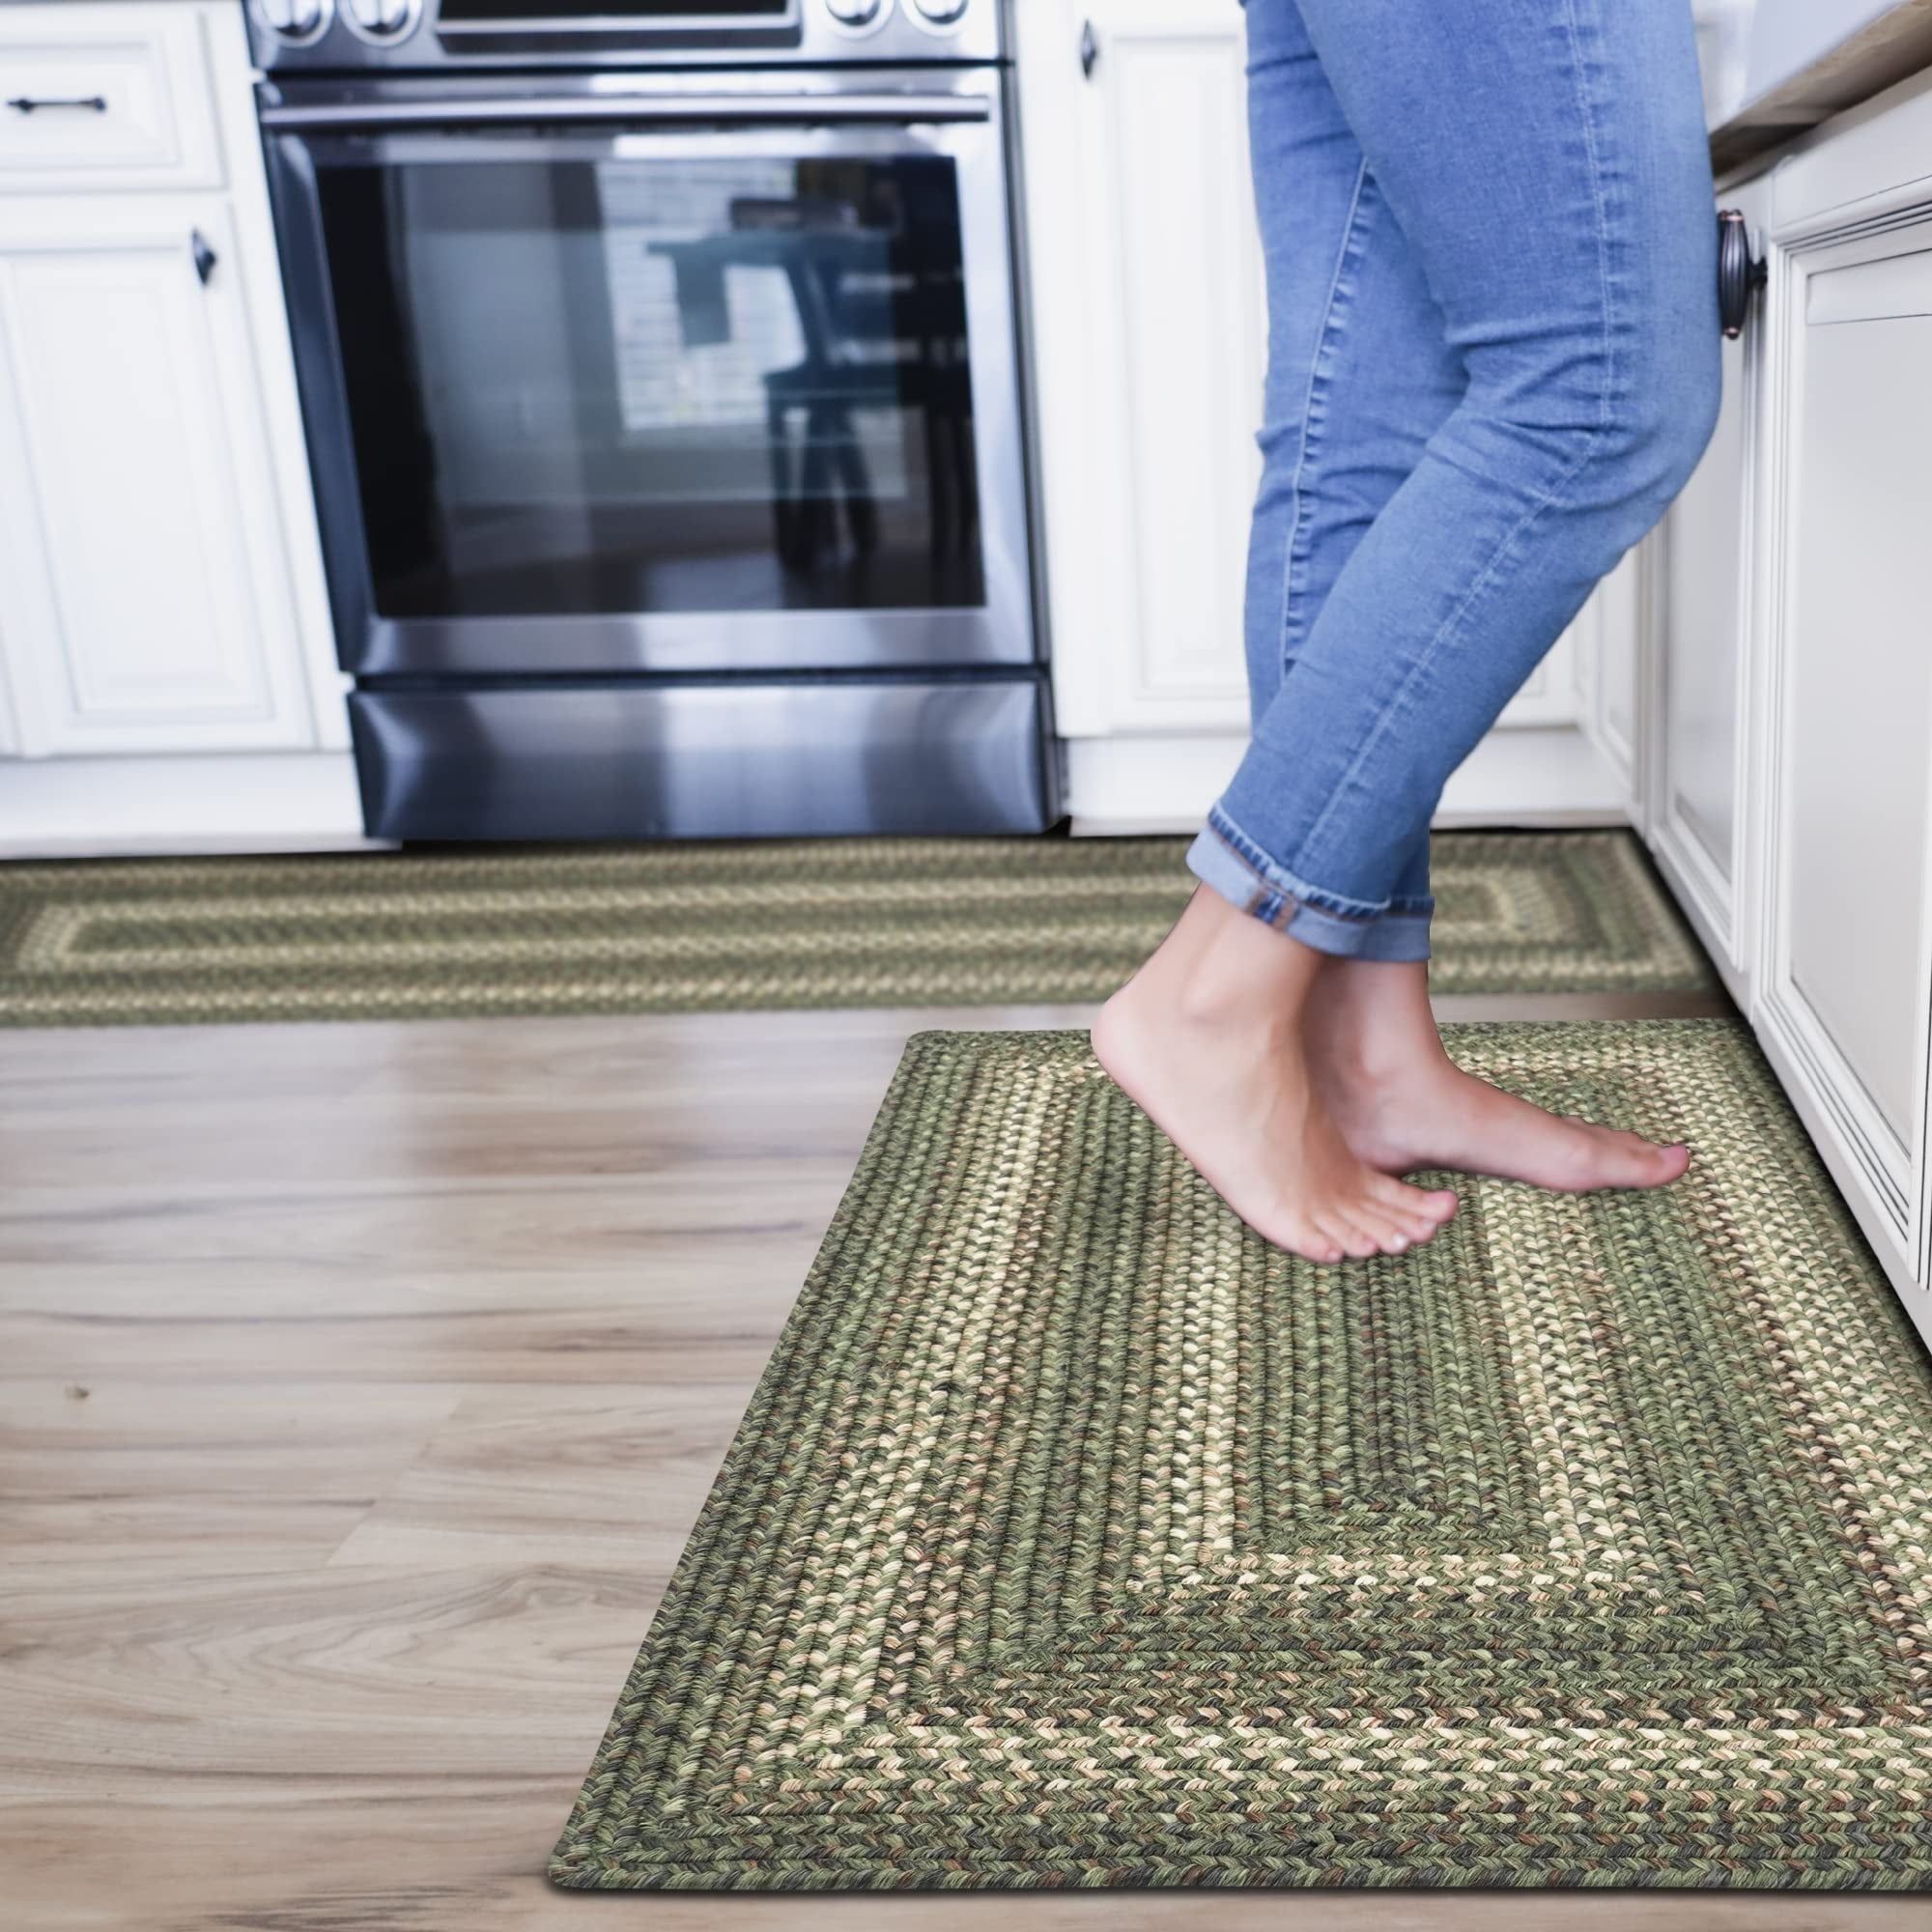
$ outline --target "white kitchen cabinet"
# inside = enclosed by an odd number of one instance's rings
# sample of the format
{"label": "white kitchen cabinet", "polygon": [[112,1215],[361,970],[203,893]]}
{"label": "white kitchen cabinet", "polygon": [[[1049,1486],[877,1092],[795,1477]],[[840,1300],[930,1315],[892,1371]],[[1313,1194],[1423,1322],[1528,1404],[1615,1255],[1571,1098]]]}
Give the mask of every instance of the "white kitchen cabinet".
{"label": "white kitchen cabinet", "polygon": [[1932,1002],[1932,620],[1927,620],[1925,533],[1932,526],[1932,193],[1916,219],[1872,225],[1862,205],[1845,223],[1789,235],[1778,315],[1784,340],[1776,388],[1779,439],[1771,468],[1766,687],[1764,960],[1755,1018],[1876,1243],[1920,1283],[1925,1279],[1927,1011]]}
{"label": "white kitchen cabinet", "polygon": [[1915,1322],[1932,1340],[1927,1096],[1932,1043],[1932,630],[1923,535],[1932,524],[1932,79],[1920,76],[1805,134],[1752,178],[1725,183],[1718,200],[1744,209],[1770,275],[1741,343],[1729,350],[1724,415],[1704,464],[1644,553],[1655,592],[1638,764],[1647,771],[1647,831],[1661,866],[1727,975],[1759,1040]]}
{"label": "white kitchen cabinet", "polygon": [[[1256,444],[1265,355],[1265,299],[1246,142],[1244,14],[1236,0],[1031,0],[1015,11],[1026,243],[1057,728],[1069,741],[1068,793],[1077,827],[1119,829],[1196,821],[1238,759],[1248,725],[1241,614],[1247,526],[1260,466]],[[1447,798],[1493,812],[1622,805],[1628,786],[1577,727],[1599,613],[1593,609],[1557,644]]]}
{"label": "white kitchen cabinet", "polygon": [[1720,189],[1718,203],[1743,209],[1769,277],[1740,343],[1727,349],[1724,414],[1701,469],[1644,549],[1649,625],[1636,764],[1647,776],[1645,828],[1661,867],[1718,961],[1850,1208],[1920,1332],[1932,1343],[1932,1171],[1926,1156],[1932,1007],[1932,643],[1924,534],[1932,526],[1932,75],[1919,75],[1820,126]]}
{"label": "white kitchen cabinet", "polygon": [[[341,781],[321,782],[317,753],[347,770],[343,680],[336,668],[240,6],[211,0],[76,0],[63,6],[0,4],[0,65],[6,100],[79,104],[0,108],[0,845],[51,837],[118,839],[130,825],[158,835],[248,836],[256,823],[308,824],[313,799],[330,799],[329,835],[355,831]],[[178,823],[153,821],[146,800],[191,800]],[[298,753],[282,766],[244,754]]]}
{"label": "white kitchen cabinet", "polygon": [[61,222],[30,221],[0,202],[0,615],[20,750],[48,755],[166,748],[302,746],[313,739],[255,383],[237,241],[224,211],[165,201],[69,206]]}
{"label": "white kitchen cabinet", "polygon": [[[1757,466],[1768,337],[1774,319],[1762,298],[1753,301],[1743,334],[1723,347],[1723,399],[1716,431],[1695,473],[1649,542],[1656,599],[1656,647],[1651,658],[1652,755],[1646,775],[1649,788],[1648,833],[1652,850],[1737,999],[1748,1005],[1752,923],[1756,910],[1746,845],[1750,832],[1747,656]],[[1771,207],[1772,180],[1762,177],[1720,195],[1719,204],[1743,212],[1755,254],[1763,252]]]}
{"label": "white kitchen cabinet", "polygon": [[1099,0],[1090,9],[1045,0],[1016,13],[1032,295],[1058,727],[1075,738],[1136,731],[1236,731],[1247,720],[1239,611],[1246,520],[1259,471],[1255,442],[1266,314],[1246,153],[1243,15],[1236,0]]}

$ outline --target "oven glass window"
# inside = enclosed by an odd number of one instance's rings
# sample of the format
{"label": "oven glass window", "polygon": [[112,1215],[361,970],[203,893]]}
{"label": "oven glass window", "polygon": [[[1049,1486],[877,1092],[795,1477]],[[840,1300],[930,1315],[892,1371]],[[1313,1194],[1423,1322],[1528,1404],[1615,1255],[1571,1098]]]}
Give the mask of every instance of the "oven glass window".
{"label": "oven glass window", "polygon": [[973,607],[984,602],[957,179],[948,156],[795,159],[710,153],[679,157],[332,163],[318,173],[377,610],[388,618]]}

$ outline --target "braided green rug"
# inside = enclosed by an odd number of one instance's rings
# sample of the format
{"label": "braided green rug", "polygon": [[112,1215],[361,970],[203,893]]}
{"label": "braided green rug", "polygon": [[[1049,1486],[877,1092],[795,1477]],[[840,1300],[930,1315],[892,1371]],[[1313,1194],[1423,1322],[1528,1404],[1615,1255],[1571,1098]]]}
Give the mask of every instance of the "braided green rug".
{"label": "braided green rug", "polygon": [[797,1306],[690,1541],[550,1868],[564,1887],[752,1889],[1271,1885],[1914,1888],[1932,1878],[1932,1370],[1747,1034],[1733,1021],[1452,1027],[1460,1061],[1540,1101],[1691,1143],[1695,1165],[1668,1191],[1575,1197],[1460,1178],[1461,1214],[1428,1248],[1327,1270],[1297,1264],[1246,1233],[1068,1034],[924,1034],[913,1038]]}
{"label": "braided green rug", "polygon": [[[1191,891],[1182,839],[867,840],[0,866],[0,1024],[13,1026],[1094,1001],[1109,995],[1156,945]],[[1714,984],[1701,953],[1627,833],[1449,834],[1436,840],[1438,992],[1701,992]]]}

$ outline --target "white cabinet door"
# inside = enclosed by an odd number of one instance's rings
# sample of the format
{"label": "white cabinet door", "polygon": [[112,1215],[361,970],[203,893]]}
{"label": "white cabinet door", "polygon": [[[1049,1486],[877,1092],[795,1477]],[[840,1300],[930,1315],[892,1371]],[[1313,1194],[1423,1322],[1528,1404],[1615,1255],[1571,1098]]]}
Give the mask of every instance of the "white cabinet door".
{"label": "white cabinet door", "polygon": [[[1743,804],[1747,776],[1744,730],[1753,490],[1768,318],[1765,303],[1756,301],[1741,337],[1723,345],[1723,401],[1714,437],[1696,471],[1651,540],[1658,590],[1649,834],[1659,860],[1738,996],[1747,1000],[1751,903]],[[1772,184],[1763,177],[1722,196],[1723,205],[1743,211],[1755,253],[1764,249]]]}
{"label": "white cabinet door", "polygon": [[314,738],[298,654],[235,230],[219,200],[197,198],[0,205],[0,656],[7,669],[17,750],[32,754],[237,749],[306,745]]}
{"label": "white cabinet door", "polygon": [[[1235,0],[1031,0],[1015,11],[1026,233],[1042,507],[1058,725],[1066,737],[1244,735],[1249,724],[1241,628],[1246,542],[1255,488],[1266,334],[1265,296],[1247,150],[1244,12]],[[1561,638],[1502,722],[1509,725],[1573,725],[1595,611]]]}
{"label": "white cabinet door", "polygon": [[[1240,619],[1246,529],[1259,468],[1255,444],[1264,348],[1264,298],[1246,153],[1243,12],[1236,0],[1043,0],[1016,11],[1034,333],[1059,724],[1065,733],[1242,731],[1248,720]],[[1083,74],[1082,35],[1093,58]]]}
{"label": "white cabinet door", "polygon": [[1932,523],[1932,219],[1840,239],[1821,233],[1793,247],[1779,312],[1787,342],[1780,391],[1785,439],[1770,544],[1767,799],[1769,829],[1765,957],[1757,1019],[1874,1238],[1911,1256],[1913,1271],[1923,1277],[1923,1228],[1918,1207],[1924,1150],[1928,988],[1932,988],[1932,899],[1928,899],[1928,776],[1932,771],[1932,637],[1925,536]]}

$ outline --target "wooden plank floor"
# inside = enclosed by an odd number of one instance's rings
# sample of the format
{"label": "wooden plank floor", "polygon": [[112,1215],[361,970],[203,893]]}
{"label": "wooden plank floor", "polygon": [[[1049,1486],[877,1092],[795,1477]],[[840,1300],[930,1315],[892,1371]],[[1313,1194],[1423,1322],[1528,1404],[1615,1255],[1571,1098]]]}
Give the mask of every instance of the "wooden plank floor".
{"label": "wooden plank floor", "polygon": [[474,1929],[644,1925],[661,1928],[1545,1927],[1920,1929],[1932,1918],[1925,1900],[1803,1895],[1197,1894],[822,1899],[595,1898],[551,1892],[540,1870],[690,1524],[841,1189],[906,1034],[923,1025],[1084,1024],[1085,1011],[1064,1009],[13,1034],[0,1044],[0,1922],[36,1932],[71,1928]]}

